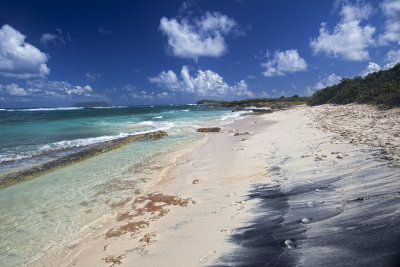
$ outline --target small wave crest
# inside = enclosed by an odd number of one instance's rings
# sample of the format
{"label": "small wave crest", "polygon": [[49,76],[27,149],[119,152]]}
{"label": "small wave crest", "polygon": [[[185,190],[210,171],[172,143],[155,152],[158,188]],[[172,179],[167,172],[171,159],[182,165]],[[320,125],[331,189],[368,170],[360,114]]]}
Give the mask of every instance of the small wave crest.
{"label": "small wave crest", "polygon": [[222,116],[220,120],[223,121],[225,121],[233,119],[233,120],[236,119],[240,118],[243,114],[248,113],[248,111],[239,111],[237,112],[233,112],[229,114],[225,115]]}
{"label": "small wave crest", "polygon": [[17,109],[6,109],[6,111],[39,111],[53,111],[70,110],[79,110],[84,108],[82,107],[58,107],[56,108],[35,108]]}
{"label": "small wave crest", "polygon": [[123,132],[116,135],[107,135],[103,136],[86,138],[70,140],[64,140],[40,146],[37,150],[25,152],[17,154],[0,154],[0,163],[4,163],[32,158],[51,153],[58,152],[70,149],[86,147],[92,145],[122,138],[134,135],[144,134],[158,130],[165,130],[167,127],[141,131],[137,131],[132,133],[125,133]]}
{"label": "small wave crest", "polygon": [[[143,121],[136,124],[136,125],[145,126],[149,126],[153,127],[152,131],[157,130],[167,130],[175,126],[175,123],[167,121],[154,121],[151,120],[147,121]],[[160,117],[162,117],[161,115]]]}

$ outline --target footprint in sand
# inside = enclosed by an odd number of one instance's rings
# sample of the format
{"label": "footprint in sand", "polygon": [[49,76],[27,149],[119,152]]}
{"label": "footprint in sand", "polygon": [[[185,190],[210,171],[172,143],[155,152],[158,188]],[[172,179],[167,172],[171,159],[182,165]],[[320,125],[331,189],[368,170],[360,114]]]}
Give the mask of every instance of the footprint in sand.
{"label": "footprint in sand", "polygon": [[212,256],[216,253],[216,250],[212,251],[211,251],[199,259],[199,262],[204,263],[206,263],[210,258]]}
{"label": "footprint in sand", "polygon": [[228,236],[231,236],[233,234],[233,230],[231,229],[221,229],[220,232],[224,233]]}
{"label": "footprint in sand", "polygon": [[236,196],[236,193],[232,192],[229,193],[225,196],[228,197],[232,197]]}
{"label": "footprint in sand", "polygon": [[296,248],[296,244],[294,239],[288,239],[290,240],[285,240],[285,242],[284,242],[286,246],[290,249],[292,249]]}
{"label": "footprint in sand", "polygon": [[244,201],[232,201],[230,204],[230,206],[238,206],[238,210],[240,210],[244,209],[244,204],[247,202],[243,200]]}
{"label": "footprint in sand", "polygon": [[314,202],[312,201],[310,201],[305,204],[309,207],[310,207],[310,208],[315,206]]}

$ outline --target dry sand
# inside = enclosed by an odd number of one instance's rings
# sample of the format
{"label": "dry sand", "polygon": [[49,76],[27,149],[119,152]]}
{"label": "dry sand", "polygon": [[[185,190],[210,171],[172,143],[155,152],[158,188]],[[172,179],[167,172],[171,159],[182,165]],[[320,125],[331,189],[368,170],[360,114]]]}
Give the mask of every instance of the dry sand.
{"label": "dry sand", "polygon": [[116,215],[92,234],[37,263],[42,266],[210,266],[264,266],[268,265],[287,266],[394,266],[400,258],[400,188],[399,153],[399,109],[383,111],[363,105],[331,106],[326,105],[315,107],[300,106],[289,110],[256,116],[249,116],[223,128],[223,133],[210,133],[198,144],[178,157],[162,176],[162,181],[136,199],[129,199],[117,207]]}

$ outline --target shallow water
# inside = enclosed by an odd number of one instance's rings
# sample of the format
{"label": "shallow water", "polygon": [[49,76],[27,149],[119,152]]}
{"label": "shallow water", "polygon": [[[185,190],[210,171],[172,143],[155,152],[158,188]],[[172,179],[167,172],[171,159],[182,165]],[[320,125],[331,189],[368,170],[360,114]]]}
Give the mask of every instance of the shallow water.
{"label": "shallow water", "polygon": [[[17,111],[21,113],[42,112],[40,113],[63,112],[73,113],[68,115],[62,114],[63,119],[57,119],[55,114],[37,114],[19,115],[13,114],[6,119],[2,118],[5,127],[1,127],[0,133],[3,156],[8,153],[8,158],[11,154],[25,153],[50,144],[74,142],[107,136],[135,133],[139,131],[154,130],[162,128],[168,132],[168,136],[160,140],[144,140],[131,143],[123,147],[56,170],[21,183],[0,189],[0,266],[17,266],[31,263],[61,244],[65,244],[95,230],[100,224],[114,212],[112,208],[127,198],[135,196],[135,191],[144,189],[158,179],[158,172],[176,151],[202,137],[202,135],[195,132],[196,127],[226,123],[239,116],[225,109],[206,110],[202,107],[189,109],[181,107],[164,107],[155,112],[149,107],[145,107],[139,112],[135,110],[114,111],[117,115],[111,115],[113,110],[97,111],[88,110],[92,115],[82,116],[83,110],[27,111]],[[30,164],[27,160],[14,159],[13,165]],[[14,142],[4,137],[18,136]],[[32,131],[24,132],[31,125]],[[87,125],[83,129],[77,125]],[[39,155],[34,161],[41,160]],[[22,144],[19,139],[25,140]]]}

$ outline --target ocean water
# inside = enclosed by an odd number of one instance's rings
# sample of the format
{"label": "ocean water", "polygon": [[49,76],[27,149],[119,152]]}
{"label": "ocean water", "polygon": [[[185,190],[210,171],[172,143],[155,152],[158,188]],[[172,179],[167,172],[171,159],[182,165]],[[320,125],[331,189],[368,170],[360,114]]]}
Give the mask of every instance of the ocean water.
{"label": "ocean water", "polygon": [[143,190],[156,181],[158,172],[170,158],[173,153],[203,136],[195,131],[199,127],[222,125],[240,118],[240,113],[232,113],[230,109],[222,108],[211,108],[199,105],[188,106],[162,106],[116,107],[97,109],[63,108],[42,109],[0,109],[0,176],[39,164],[53,158],[66,155],[80,149],[84,149],[98,143],[140,133],[163,130],[169,135],[161,140],[141,140],[77,163],[66,166],[28,180],[0,189],[0,266],[18,266],[32,263],[61,244],[66,244],[93,231],[114,212],[113,206],[128,197],[134,197],[136,190]]}

